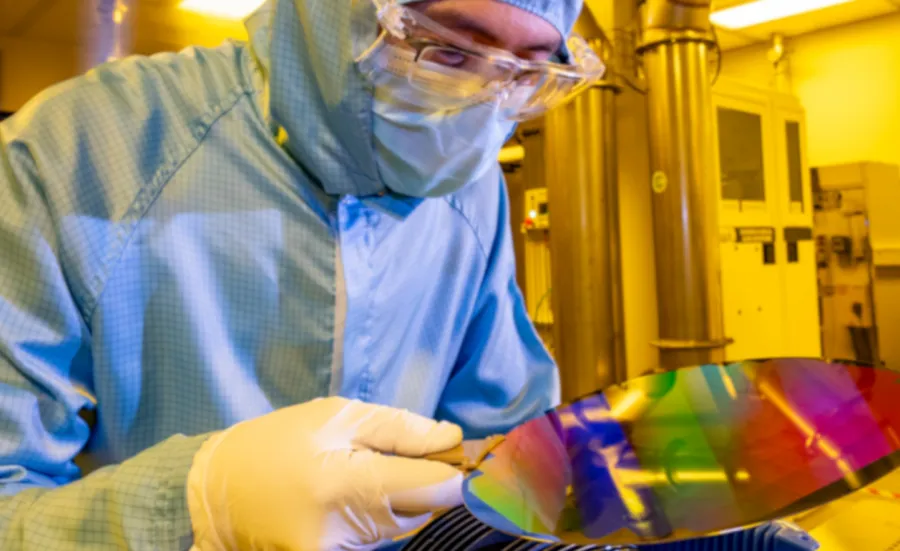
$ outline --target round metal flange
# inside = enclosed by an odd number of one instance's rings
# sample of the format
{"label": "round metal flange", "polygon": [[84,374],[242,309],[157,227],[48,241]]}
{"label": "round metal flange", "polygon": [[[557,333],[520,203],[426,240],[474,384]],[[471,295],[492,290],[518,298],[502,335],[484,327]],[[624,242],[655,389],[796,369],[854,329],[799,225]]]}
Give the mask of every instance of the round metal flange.
{"label": "round metal flange", "polygon": [[654,347],[666,350],[706,350],[723,348],[734,343],[734,339],[724,339],[712,341],[697,341],[687,340],[663,339],[651,343]]}
{"label": "round metal flange", "polygon": [[659,29],[648,29],[644,34],[643,39],[636,49],[637,54],[641,55],[661,44],[670,44],[686,42],[702,42],[714,47],[716,43],[715,38],[711,31],[681,30]]}

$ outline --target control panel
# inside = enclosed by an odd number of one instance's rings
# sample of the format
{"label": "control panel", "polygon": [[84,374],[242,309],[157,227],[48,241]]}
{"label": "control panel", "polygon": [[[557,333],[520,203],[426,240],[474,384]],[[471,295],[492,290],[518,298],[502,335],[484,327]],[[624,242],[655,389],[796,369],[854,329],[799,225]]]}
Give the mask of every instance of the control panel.
{"label": "control panel", "polygon": [[548,192],[546,188],[537,188],[525,191],[525,212],[523,228],[524,231],[535,230],[545,230],[550,228],[549,217]]}

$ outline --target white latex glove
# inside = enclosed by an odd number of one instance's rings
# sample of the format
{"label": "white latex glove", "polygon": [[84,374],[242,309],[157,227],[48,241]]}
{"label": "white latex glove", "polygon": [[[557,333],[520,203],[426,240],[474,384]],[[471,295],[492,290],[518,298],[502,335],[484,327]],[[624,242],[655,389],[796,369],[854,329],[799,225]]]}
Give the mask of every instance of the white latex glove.
{"label": "white latex glove", "polygon": [[438,423],[405,411],[337,398],[326,398],[278,411],[212,436],[196,455],[188,479],[188,502],[195,539],[194,551],[257,550],[297,551],[370,549],[421,527],[435,511],[460,505],[462,474],[449,466],[420,458],[426,455],[448,450],[462,443],[462,432],[456,425]]}

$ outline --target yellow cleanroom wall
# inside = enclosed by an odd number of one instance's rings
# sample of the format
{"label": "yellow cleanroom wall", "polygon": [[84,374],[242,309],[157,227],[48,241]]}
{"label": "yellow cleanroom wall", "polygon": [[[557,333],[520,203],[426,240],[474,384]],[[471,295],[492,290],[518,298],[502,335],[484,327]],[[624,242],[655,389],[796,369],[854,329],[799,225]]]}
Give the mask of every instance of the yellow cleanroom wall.
{"label": "yellow cleanroom wall", "polygon": [[[81,44],[29,40],[24,38],[0,36],[0,111],[16,111],[35,95],[50,86],[76,76],[84,71],[81,48],[89,47],[89,43]],[[130,26],[133,32],[132,41],[127,49],[134,54],[149,55],[163,51],[177,51],[190,45],[216,47],[228,38],[246,41],[246,32],[242,22],[209,18],[169,7],[152,3],[137,3]]]}
{"label": "yellow cleanroom wall", "polygon": [[[794,92],[808,113],[808,151],[811,167],[862,161],[878,161],[900,165],[900,15],[891,15],[789,39],[788,43]],[[773,69],[766,56],[767,44],[725,52],[722,75],[764,86],[773,84]]]}
{"label": "yellow cleanroom wall", "polygon": [[38,42],[14,38],[0,37],[0,111],[16,111],[34,95],[53,84],[75,76],[78,69],[77,51],[70,45]]}

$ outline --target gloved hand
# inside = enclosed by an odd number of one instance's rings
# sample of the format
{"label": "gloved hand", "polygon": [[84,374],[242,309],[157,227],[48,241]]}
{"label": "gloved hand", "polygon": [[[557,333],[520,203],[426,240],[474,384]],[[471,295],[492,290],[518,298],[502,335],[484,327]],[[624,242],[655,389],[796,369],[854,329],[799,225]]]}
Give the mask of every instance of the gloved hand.
{"label": "gloved hand", "polygon": [[462,474],[450,466],[420,458],[426,455],[451,449],[462,442],[462,429],[452,424],[438,423],[405,411],[337,398],[326,398],[280,410],[213,435],[196,455],[188,478],[188,502],[195,539],[194,549],[200,551],[265,550],[294,551],[368,549],[422,527],[435,511],[460,505]]}

